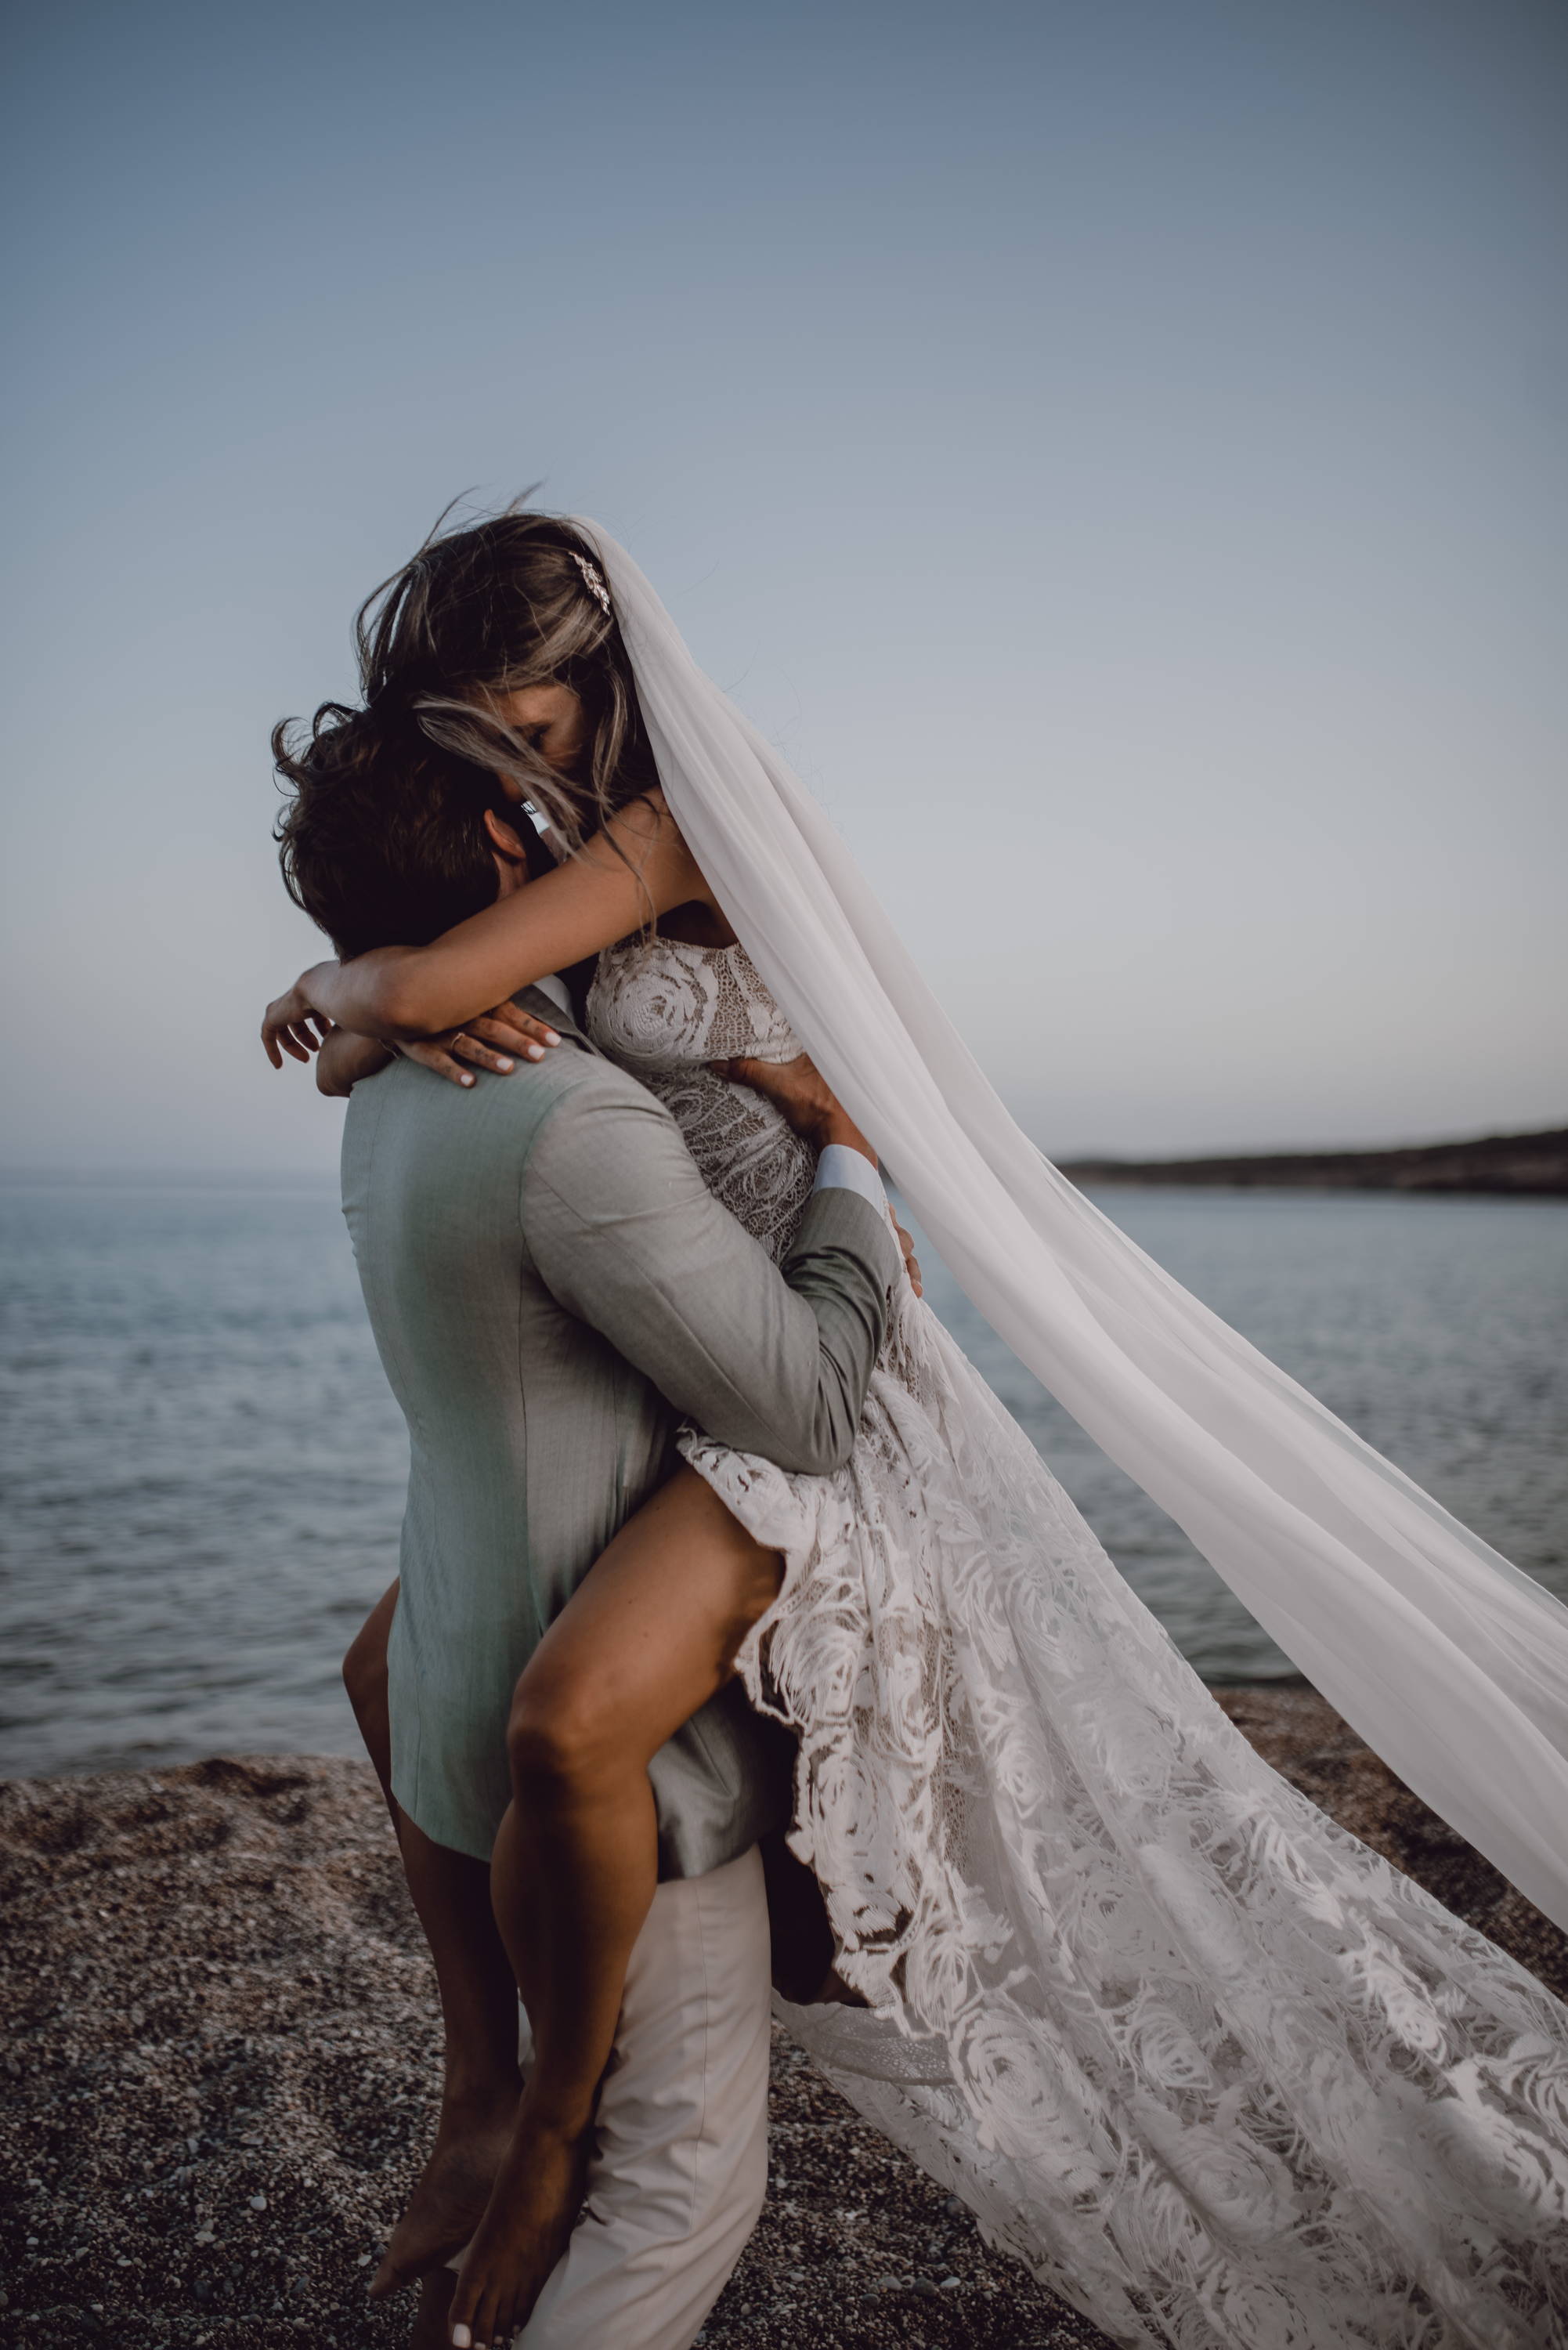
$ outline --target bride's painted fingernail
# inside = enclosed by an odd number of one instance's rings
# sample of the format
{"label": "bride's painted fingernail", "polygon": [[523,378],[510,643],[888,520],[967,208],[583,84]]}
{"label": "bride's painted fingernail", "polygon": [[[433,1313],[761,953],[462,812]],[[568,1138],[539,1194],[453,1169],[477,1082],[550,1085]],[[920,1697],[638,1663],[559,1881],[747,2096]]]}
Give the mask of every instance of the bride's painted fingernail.
{"label": "bride's painted fingernail", "polygon": [[498,1056],[494,1065],[497,1070],[503,1073],[511,1073],[515,1066],[511,1058],[504,1056]]}
{"label": "bride's painted fingernail", "polygon": [[469,1073],[462,1073],[460,1077],[459,1083],[465,1087],[471,1087],[474,1083],[474,1076]]}
{"label": "bride's painted fingernail", "polygon": [[553,1031],[545,1031],[545,1043],[549,1045],[557,1045],[561,1040],[559,1035]]}
{"label": "bride's painted fingernail", "polygon": [[452,2327],[452,2341],[454,2350],[472,2350],[472,2345],[470,2330],[465,2324],[458,2324]]}
{"label": "bride's painted fingernail", "polygon": [[530,1044],[527,1048],[527,1058],[536,1061],[544,1056],[545,1047],[538,1044]]}

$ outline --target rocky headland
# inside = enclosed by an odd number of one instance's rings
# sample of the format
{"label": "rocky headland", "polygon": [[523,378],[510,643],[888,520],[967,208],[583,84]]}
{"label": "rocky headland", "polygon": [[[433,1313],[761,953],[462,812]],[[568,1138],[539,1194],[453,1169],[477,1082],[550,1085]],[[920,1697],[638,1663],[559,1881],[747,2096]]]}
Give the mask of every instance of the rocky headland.
{"label": "rocky headland", "polygon": [[[373,1777],[363,1763],[270,1757],[0,1786],[0,1910],[5,1921],[0,2015],[0,2343],[23,2350],[102,2342],[121,2350],[369,2350],[407,2341],[409,2303],[369,2306],[363,2288],[433,2124],[441,2047],[432,1982]],[[705,2334],[726,2350],[1107,2350],[1100,2334],[983,2246],[965,2212],[876,2137],[781,2038],[775,2045],[771,2194],[762,2222]],[[1216,1692],[1266,1757],[1328,1810],[1568,1996],[1568,1942],[1402,1786],[1310,1689],[1270,1684]]]}
{"label": "rocky headland", "polygon": [[1288,1153],[1146,1161],[1087,1159],[1062,1162],[1062,1170],[1081,1186],[1105,1185],[1390,1191],[1424,1193],[1568,1196],[1568,1128],[1540,1132],[1386,1149]]}

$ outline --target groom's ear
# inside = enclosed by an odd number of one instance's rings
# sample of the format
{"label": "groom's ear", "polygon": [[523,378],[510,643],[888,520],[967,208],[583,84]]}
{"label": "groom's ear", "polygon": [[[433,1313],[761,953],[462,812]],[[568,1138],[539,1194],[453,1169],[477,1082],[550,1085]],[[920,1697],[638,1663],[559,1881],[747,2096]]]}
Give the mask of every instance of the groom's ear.
{"label": "groom's ear", "polygon": [[485,808],[483,820],[493,850],[511,866],[521,867],[522,872],[516,878],[526,879],[531,869],[529,849],[521,833],[507,820],[492,808]]}

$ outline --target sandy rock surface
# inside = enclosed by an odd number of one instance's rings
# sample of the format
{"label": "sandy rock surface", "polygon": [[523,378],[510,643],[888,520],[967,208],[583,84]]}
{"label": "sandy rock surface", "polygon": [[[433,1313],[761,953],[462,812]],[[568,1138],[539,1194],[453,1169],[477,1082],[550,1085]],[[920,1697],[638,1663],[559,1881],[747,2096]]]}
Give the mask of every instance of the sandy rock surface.
{"label": "sandy rock surface", "polygon": [[[122,2350],[296,2350],[305,2344],[361,2350],[407,2340],[408,2302],[370,2308],[363,2286],[434,2122],[440,2046],[431,1976],[370,1771],[355,1762],[269,1758],[0,1787],[0,1914],[5,1918],[0,2052],[0,2344],[18,2350],[100,2341]],[[707,2342],[736,2350],[1087,2350],[1105,2339],[981,2245],[967,2215],[877,2137],[781,2039],[775,2044],[771,2200],[749,2251],[707,2326]],[[1568,1943],[1400,1786],[1310,1690],[1221,1692],[1227,1710],[1266,1754],[1328,1809],[1568,1995]]]}

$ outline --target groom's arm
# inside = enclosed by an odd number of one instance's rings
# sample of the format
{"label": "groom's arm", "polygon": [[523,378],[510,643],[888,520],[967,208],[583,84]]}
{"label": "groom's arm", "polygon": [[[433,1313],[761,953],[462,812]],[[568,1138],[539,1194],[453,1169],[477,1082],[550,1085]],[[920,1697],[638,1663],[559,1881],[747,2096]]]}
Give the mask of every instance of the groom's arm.
{"label": "groom's arm", "polygon": [[902,1263],[867,1160],[861,1185],[837,1184],[814,1191],[782,1272],[708,1191],[669,1112],[652,1097],[627,1089],[611,1094],[576,1090],[563,1100],[535,1143],[524,1172],[521,1204],[524,1235],[541,1275],[562,1305],[604,1334],[683,1413],[717,1440],[805,1473],[826,1474],[848,1460]]}

